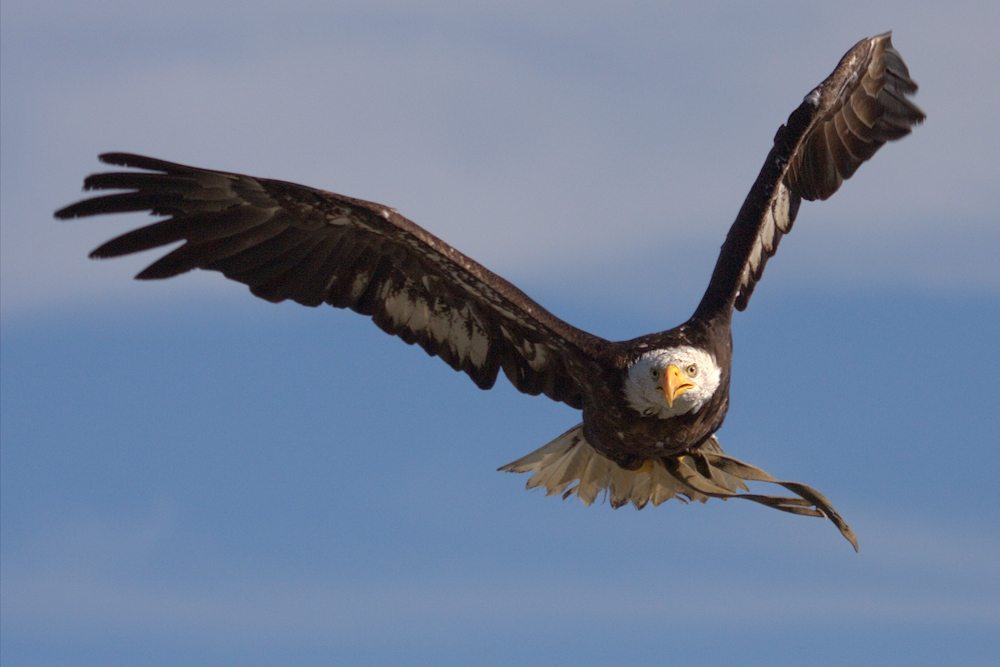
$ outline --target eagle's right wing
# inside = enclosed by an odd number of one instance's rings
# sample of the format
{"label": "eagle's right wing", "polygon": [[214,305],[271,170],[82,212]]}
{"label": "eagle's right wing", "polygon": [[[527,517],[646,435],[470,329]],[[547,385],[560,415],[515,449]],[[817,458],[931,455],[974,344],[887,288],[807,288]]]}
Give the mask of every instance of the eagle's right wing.
{"label": "eagle's right wing", "polygon": [[165,279],[196,268],[220,271],[229,278],[247,284],[254,295],[276,303],[289,298],[308,307],[326,303],[370,316],[381,329],[444,359],[454,369],[466,372],[481,389],[491,388],[501,367],[515,387],[526,394],[543,394],[576,408],[583,408],[581,377],[610,343],[567,324],[537,304],[518,289],[388,207],[292,183],[196,168],[131,154],[114,153],[100,156],[103,162],[146,170],[95,174],[85,179],[85,189],[127,191],[84,200],[55,212],[56,218],[68,218],[145,210],[170,217],[119,236],[94,250],[91,257],[114,257],[186,241],[136,276],[140,279]]}

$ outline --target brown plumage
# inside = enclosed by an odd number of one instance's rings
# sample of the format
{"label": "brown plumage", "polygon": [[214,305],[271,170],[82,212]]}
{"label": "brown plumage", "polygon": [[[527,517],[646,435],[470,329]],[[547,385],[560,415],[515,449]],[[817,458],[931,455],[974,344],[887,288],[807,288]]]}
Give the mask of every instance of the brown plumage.
{"label": "brown plumage", "polygon": [[[518,391],[544,395],[583,411],[583,423],[541,449],[502,469],[520,472],[536,471],[528,486],[545,486],[549,493],[577,494],[587,505],[606,489],[613,505],[659,503],[678,494],[694,499],[743,497],[787,511],[830,518],[857,547],[853,535],[824,497],[805,485],[779,481],[760,470],[724,455],[714,435],[728,411],[732,311],[744,309],[782,235],[790,231],[802,199],[826,199],[887,141],[901,138],[925,115],[905,97],[917,88],[887,33],[858,43],[845,55],[831,76],[811,92],[776,134],[773,146],[723,245],[709,285],[691,320],[672,330],[615,343],[584,332],[554,316],[509,283],[386,206],[291,183],[207,170],[124,153],[102,154],[103,162],[144,170],[95,174],[84,180],[86,190],[125,190],[75,203],[56,212],[59,219],[144,210],[167,218],[117,237],[93,251],[92,258],[116,257],[181,241],[185,242],[141,272],[137,279],[165,279],[196,268],[214,270],[249,286],[252,293],[275,303],[287,299],[312,307],[324,303],[370,316],[381,329],[438,356],[486,390],[493,385],[501,368]],[[662,405],[640,412],[636,369],[645,364],[666,383],[667,363],[658,361],[660,354],[696,354],[705,373],[697,380],[698,364],[688,366],[691,377]],[[794,498],[745,494],[744,480],[778,482],[798,495]],[[690,408],[674,408],[676,395],[690,401],[711,380],[713,389]]]}

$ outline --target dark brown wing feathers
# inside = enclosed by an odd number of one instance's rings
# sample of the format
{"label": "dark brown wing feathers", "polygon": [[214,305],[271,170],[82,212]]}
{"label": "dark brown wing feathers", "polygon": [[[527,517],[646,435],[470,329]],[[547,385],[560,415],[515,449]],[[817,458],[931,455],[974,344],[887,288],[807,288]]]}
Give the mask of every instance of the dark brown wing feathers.
{"label": "dark brown wing feathers", "polygon": [[84,181],[87,190],[128,190],[79,202],[55,213],[61,218],[147,210],[167,218],[119,236],[94,250],[91,257],[114,257],[159,247],[178,241],[186,242],[139,273],[138,279],[168,278],[196,268],[215,270],[249,286],[254,295],[275,302],[290,299],[311,307],[324,303],[369,315],[380,328],[441,358],[457,370],[465,371],[481,388],[491,388],[501,367],[516,388],[528,394],[542,393],[577,408],[583,407],[580,379],[609,343],[572,327],[543,309],[518,289],[395,212],[381,205],[285,182],[205,170],[129,154],[102,154],[104,162],[152,171],[93,174]]}
{"label": "dark brown wing feathers", "polygon": [[861,163],[869,159],[887,141],[899,139],[910,133],[912,125],[924,120],[924,113],[905,97],[916,92],[918,87],[910,78],[906,65],[891,44],[890,36],[886,34],[869,40],[863,40],[844,57],[836,70],[820,87],[820,109],[813,126],[789,162],[787,178],[792,188],[806,200],[827,199],[836,191],[844,179],[850,178]]}
{"label": "dark brown wing feathers", "polygon": [[[185,241],[136,276],[142,279],[166,278],[197,268],[215,270],[248,285],[255,295],[274,302],[290,299],[313,307],[323,302],[370,316],[381,329],[442,358],[455,369],[468,373],[480,388],[491,388],[501,367],[517,389],[530,394],[542,393],[580,409],[583,404],[583,386],[598,360],[618,365],[621,347],[575,328],[547,312],[518,289],[388,207],[286,182],[201,169],[130,154],[113,153],[100,156],[104,162],[147,171],[94,174],[85,180],[85,189],[125,191],[89,199],[57,211],[56,217],[69,218],[121,212],[147,211],[167,218],[113,239],[95,250],[92,257],[114,257]],[[925,115],[905,97],[918,89],[887,34],[861,41],[846,54],[831,76],[809,94],[776,134],[772,150],[726,238],[708,288],[692,319],[728,319],[733,307],[743,310],[780,240],[792,227],[801,199],[826,199],[886,142],[906,135]]]}
{"label": "dark brown wing feathers", "polygon": [[913,125],[924,121],[925,115],[906,96],[918,91],[901,56],[891,45],[891,32],[859,41],[842,59],[832,74],[807,96],[776,134],[774,145],[723,246],[709,286],[695,316],[709,318],[722,314],[728,315],[732,307],[744,310],[769,258],[774,255],[782,235],[791,231],[801,199],[826,199],[886,142],[901,138],[910,132]]}

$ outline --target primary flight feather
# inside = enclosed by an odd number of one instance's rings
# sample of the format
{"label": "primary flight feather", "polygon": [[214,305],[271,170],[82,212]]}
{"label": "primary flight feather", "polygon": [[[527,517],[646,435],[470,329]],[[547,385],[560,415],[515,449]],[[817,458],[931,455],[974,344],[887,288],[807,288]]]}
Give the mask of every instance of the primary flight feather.
{"label": "primary flight feather", "polygon": [[[576,495],[588,505],[604,491],[615,508],[630,502],[639,508],[678,496],[705,501],[710,497],[750,499],[788,512],[830,518],[857,549],[856,537],[823,495],[806,485],[778,480],[761,470],[725,455],[715,436],[728,410],[732,347],[730,326],[733,309],[745,309],[768,260],[794,222],[801,200],[826,199],[886,142],[904,137],[925,116],[907,97],[918,90],[888,33],[862,40],[847,53],[830,76],[809,94],[775,135],[774,144],[723,245],[708,288],[690,320],[673,329],[615,343],[577,329],[548,312],[513,285],[384,205],[286,182],[202,169],[125,153],[101,154],[103,162],[142,170],[94,174],[85,180],[85,190],[124,190],[82,201],[55,212],[58,219],[143,210],[166,218],[108,241],[90,254],[97,258],[116,257],[181,241],[185,242],[138,274],[139,280],[168,278],[197,268],[215,270],[250,287],[251,293],[275,303],[289,298],[308,307],[325,303],[369,315],[378,326],[468,374],[480,389],[492,388],[501,369],[518,391],[544,395],[583,411],[583,422],[538,450],[500,469],[533,473],[527,487],[545,487],[549,494]],[[779,483],[796,496],[757,495],[747,492],[746,480]]]}

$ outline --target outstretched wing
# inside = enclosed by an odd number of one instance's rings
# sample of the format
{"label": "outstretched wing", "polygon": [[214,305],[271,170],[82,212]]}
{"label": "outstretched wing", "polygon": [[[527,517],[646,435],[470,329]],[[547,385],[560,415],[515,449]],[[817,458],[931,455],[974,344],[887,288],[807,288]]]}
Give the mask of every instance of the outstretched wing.
{"label": "outstretched wing", "polygon": [[913,125],[923,121],[926,115],[906,97],[918,90],[900,54],[891,46],[891,32],[859,41],[842,59],[832,74],[809,94],[778,131],[771,151],[723,244],[710,284],[696,313],[704,317],[725,309],[744,310],[769,258],[774,255],[782,235],[790,231],[802,199],[826,199],[887,141],[900,139],[909,133]]}
{"label": "outstretched wing", "polygon": [[90,257],[107,258],[143,251],[183,240],[187,241],[136,275],[138,279],[165,279],[196,268],[221,271],[228,278],[247,284],[254,295],[276,303],[289,298],[308,307],[326,303],[370,316],[381,329],[440,357],[454,369],[466,372],[481,389],[491,388],[501,367],[517,390],[534,395],[540,393],[581,409],[580,377],[608,342],[573,327],[548,312],[515,287],[397,213],[381,205],[291,183],[196,168],[135,155],[115,153],[99,156],[106,163],[147,170],[93,174],[84,181],[86,190],[124,190],[128,191],[87,199],[55,212],[58,219],[143,210],[170,217],[117,237],[94,250]]}

